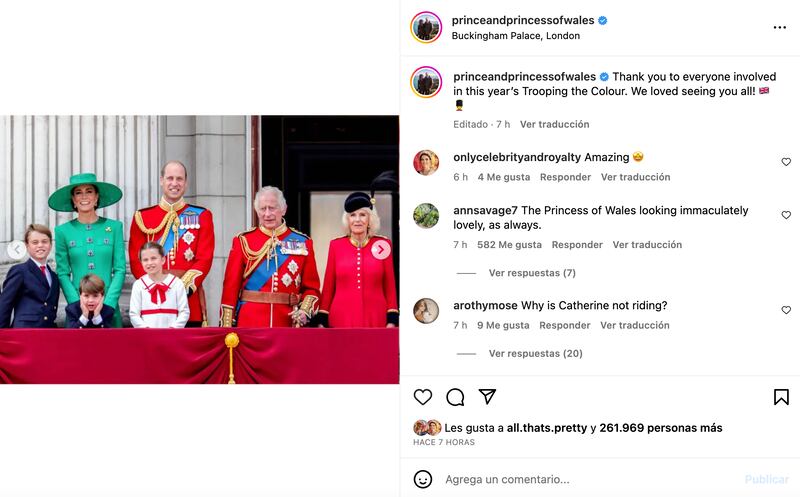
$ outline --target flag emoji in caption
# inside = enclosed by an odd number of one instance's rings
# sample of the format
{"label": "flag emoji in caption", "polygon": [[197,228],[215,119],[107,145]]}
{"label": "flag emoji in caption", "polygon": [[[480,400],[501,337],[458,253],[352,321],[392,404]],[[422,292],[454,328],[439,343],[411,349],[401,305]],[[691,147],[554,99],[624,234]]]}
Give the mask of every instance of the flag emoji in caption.
{"label": "flag emoji in caption", "polygon": [[759,90],[759,94],[769,94],[769,87],[760,87]]}

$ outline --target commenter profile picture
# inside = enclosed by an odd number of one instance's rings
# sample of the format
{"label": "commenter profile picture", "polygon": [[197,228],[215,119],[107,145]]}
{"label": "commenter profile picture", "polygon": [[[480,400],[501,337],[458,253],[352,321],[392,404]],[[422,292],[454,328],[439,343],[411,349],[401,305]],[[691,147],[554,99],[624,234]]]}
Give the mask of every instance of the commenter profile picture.
{"label": "commenter profile picture", "polygon": [[431,228],[437,224],[439,220],[439,211],[432,203],[422,203],[416,207],[413,213],[413,219],[418,226],[422,228]]}
{"label": "commenter profile picture", "polygon": [[438,304],[433,299],[427,298],[422,298],[415,303],[413,311],[413,315],[418,322],[425,324],[429,324],[433,322],[438,318],[439,312]]}
{"label": "commenter profile picture", "polygon": [[437,171],[439,164],[439,158],[432,150],[420,150],[414,157],[413,165],[417,173],[426,176],[430,175]]}
{"label": "commenter profile picture", "polygon": [[417,96],[424,98],[430,98],[438,94],[441,88],[441,84],[442,78],[440,73],[434,68],[430,66],[421,66],[414,71],[411,77],[411,85],[412,89]]}
{"label": "commenter profile picture", "polygon": [[411,22],[411,30],[412,34],[417,41],[424,43],[431,43],[437,40],[441,34],[441,19],[435,13],[428,11],[423,11],[415,15]]}

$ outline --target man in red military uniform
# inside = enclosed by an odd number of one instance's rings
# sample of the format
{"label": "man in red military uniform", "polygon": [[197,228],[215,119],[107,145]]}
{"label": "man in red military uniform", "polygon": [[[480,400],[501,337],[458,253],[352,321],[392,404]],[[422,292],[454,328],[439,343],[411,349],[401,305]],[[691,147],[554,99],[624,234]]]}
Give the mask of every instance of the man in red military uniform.
{"label": "man in red military uniform", "polygon": [[145,242],[154,241],[163,246],[166,254],[165,271],[174,275],[182,280],[189,296],[190,317],[186,327],[207,326],[206,302],[202,282],[208,274],[213,260],[214,246],[214,230],[212,213],[204,208],[186,203],[183,198],[186,187],[187,174],[185,166],[180,161],[170,161],[162,167],[160,182],[163,195],[158,205],[136,211],[130,231],[129,252],[131,271],[136,279],[143,276],[145,272],[139,259],[139,249]]}
{"label": "man in red military uniform", "polygon": [[283,219],[287,208],[285,199],[281,191],[274,187],[263,187],[256,195],[254,206],[259,218],[260,226],[234,236],[225,272],[221,303],[220,326],[257,327],[298,327],[307,325],[317,311],[320,283],[315,260],[312,241],[308,236],[287,227]]}

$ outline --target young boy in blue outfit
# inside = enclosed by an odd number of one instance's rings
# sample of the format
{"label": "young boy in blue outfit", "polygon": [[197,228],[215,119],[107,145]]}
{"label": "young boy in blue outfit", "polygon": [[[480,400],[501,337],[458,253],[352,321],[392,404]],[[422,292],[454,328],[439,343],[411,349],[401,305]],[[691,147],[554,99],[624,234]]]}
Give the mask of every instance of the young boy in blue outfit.
{"label": "young boy in blue outfit", "polygon": [[52,232],[45,226],[31,223],[25,233],[25,244],[30,257],[28,261],[12,266],[7,275],[0,298],[0,328],[54,328],[60,290],[58,276],[47,264],[47,258],[52,248]]}
{"label": "young boy in blue outfit", "polygon": [[65,308],[66,314],[66,328],[106,328],[113,327],[113,322],[115,311],[112,307],[103,303],[105,294],[105,284],[99,276],[89,273],[81,278],[79,285],[80,299]]}

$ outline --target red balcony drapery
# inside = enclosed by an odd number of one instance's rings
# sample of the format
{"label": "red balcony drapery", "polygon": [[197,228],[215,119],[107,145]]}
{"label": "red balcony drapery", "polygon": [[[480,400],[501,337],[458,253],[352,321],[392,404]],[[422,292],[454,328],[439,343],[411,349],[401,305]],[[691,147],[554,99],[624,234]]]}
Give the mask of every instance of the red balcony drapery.
{"label": "red balcony drapery", "polygon": [[399,345],[397,328],[347,329],[303,328],[251,329],[202,328],[172,330],[138,329],[88,330],[60,329],[0,329],[0,383],[69,384],[109,384],[228,383],[229,367],[229,350],[225,343],[225,336],[232,331],[238,334],[239,344],[233,350],[233,366],[236,383],[340,384],[396,384],[399,380]]}

